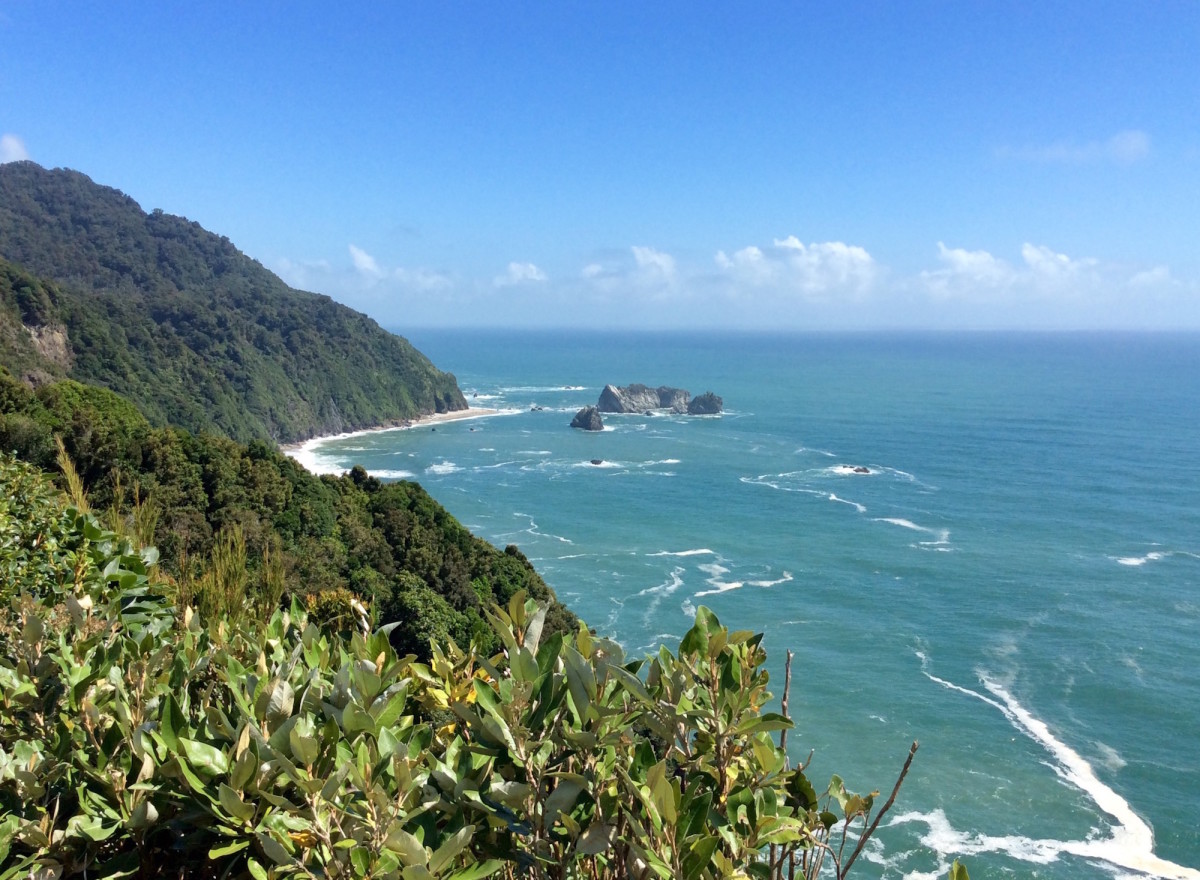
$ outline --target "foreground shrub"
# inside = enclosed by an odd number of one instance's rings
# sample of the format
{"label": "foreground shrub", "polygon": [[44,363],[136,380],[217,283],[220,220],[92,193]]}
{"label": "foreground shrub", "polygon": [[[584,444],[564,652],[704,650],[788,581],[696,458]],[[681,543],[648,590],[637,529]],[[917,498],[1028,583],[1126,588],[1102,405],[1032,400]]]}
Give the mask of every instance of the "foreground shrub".
{"label": "foreground shrub", "polygon": [[92,516],[63,508],[12,461],[0,461],[0,491],[19,484],[32,492],[19,520],[0,506],[0,563],[21,577],[0,625],[0,877],[393,878],[673,878],[843,876],[879,815],[873,797],[849,794],[836,776],[821,796],[771,737],[791,721],[763,710],[769,698],[760,636],[727,630],[703,607],[678,650],[628,662],[618,645],[581,630],[542,638],[546,611],[519,593],[489,615],[503,650],[488,658],[450,642],[433,646],[429,663],[395,653],[386,628],[345,637],[313,622],[299,601],[265,621],[212,619],[170,606],[146,575],[155,557],[102,529]]}

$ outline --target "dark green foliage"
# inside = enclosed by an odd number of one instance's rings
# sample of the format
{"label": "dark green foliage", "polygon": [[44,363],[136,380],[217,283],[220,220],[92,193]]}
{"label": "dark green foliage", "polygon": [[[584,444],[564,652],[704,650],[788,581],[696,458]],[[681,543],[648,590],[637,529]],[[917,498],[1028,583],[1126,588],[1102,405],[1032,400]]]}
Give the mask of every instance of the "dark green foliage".
{"label": "dark green foliage", "polygon": [[184,593],[208,571],[222,534],[236,532],[244,543],[249,582],[261,583],[265,556],[274,551],[286,592],[303,597],[347,587],[362,598],[378,622],[398,622],[392,638],[404,649],[425,657],[431,636],[452,638],[464,646],[475,640],[483,652],[496,647],[481,610],[520,591],[550,606],[549,626],[552,631],[572,631],[578,624],[515,546],[502,552],[474,536],[415,482],[383,483],[359,467],[344,477],[316,477],[264,441],[245,443],[174,428],[153,428],[130,403],[110,391],[65,380],[30,391],[0,369],[0,451],[10,451],[50,472],[57,468],[53,435],[61,436],[96,509],[128,506],[132,489],[152,501],[158,514],[154,537],[164,571],[176,579]]}
{"label": "dark green foliage", "polygon": [[44,169],[29,161],[0,165],[0,258],[11,262],[0,262],[0,362],[20,377],[43,381],[64,375],[110,388],[131,400],[156,425],[170,424],[245,440],[256,438],[281,442],[400,421],[423,414],[467,407],[452,375],[440,372],[404,339],[382,330],[373,320],[320,295],[298,292],[222,238],[183,218],[156,211],[147,215],[133,200],[74,171]]}
{"label": "dark green foliage", "polygon": [[22,592],[0,609],[0,877],[328,878],[332,880],[517,880],[622,880],[626,878],[843,878],[891,803],[876,808],[873,794],[853,795],[836,775],[820,795],[773,739],[791,720],[762,710],[769,697],[760,636],[727,630],[703,607],[675,655],[665,647],[646,661],[627,661],[618,645],[577,633],[545,635],[544,610],[520,593],[487,611],[500,651],[488,657],[446,641],[424,664],[398,654],[382,632],[322,625],[297,602],[265,619],[209,618],[170,606],[149,573],[155,554],[106,531],[92,516],[59,506],[27,466],[0,458],[0,497],[21,495],[25,522],[0,509],[0,567],[21,572]]}

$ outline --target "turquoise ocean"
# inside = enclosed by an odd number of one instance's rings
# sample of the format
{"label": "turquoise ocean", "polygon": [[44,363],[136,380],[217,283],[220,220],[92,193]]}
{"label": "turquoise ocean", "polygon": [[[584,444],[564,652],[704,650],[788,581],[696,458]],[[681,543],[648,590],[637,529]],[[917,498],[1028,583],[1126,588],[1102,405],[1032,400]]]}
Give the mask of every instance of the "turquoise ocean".
{"label": "turquoise ocean", "polygon": [[[763,335],[422,331],[408,337],[440,367],[455,373],[472,406],[500,411],[493,416],[311,442],[297,457],[315,471],[336,472],[360,463],[382,479],[416,479],[472,531],[500,546],[515,542],[573,611],[635,653],[678,644],[699,605],[708,605],[730,628],[763,631],[777,698],[787,649],[795,652],[791,709],[798,728],[788,740],[797,761],[811,752],[814,782],[838,772],[852,790],[889,792],[913,739],[921,744],[912,770],[860,876],[897,878],[943,877],[951,859],[964,858],[974,878],[1200,877],[1200,337],[1193,335]],[[591,434],[567,427],[577,409],[596,402],[603,385],[639,383],[715,392],[725,400],[721,416],[605,415],[605,431]]]}

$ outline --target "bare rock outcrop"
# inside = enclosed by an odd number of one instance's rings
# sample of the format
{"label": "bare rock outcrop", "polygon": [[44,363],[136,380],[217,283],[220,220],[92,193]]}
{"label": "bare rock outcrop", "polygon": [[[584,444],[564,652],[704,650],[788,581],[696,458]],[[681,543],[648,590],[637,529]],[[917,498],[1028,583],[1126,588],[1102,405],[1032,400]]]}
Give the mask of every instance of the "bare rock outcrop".
{"label": "bare rock outcrop", "polygon": [[604,427],[599,410],[594,406],[589,406],[580,410],[573,419],[570,426],[574,428],[591,431],[601,431]]}
{"label": "bare rock outcrop", "polygon": [[636,384],[620,387],[609,384],[604,387],[599,399],[598,406],[599,412],[620,413],[644,413],[659,410],[668,410],[675,413],[687,413],[690,396],[689,392],[683,389],[663,386],[653,389],[641,384]]}
{"label": "bare rock outcrop", "polygon": [[713,415],[723,412],[723,399],[709,390],[703,394],[699,395],[691,400],[686,408],[689,415]]}

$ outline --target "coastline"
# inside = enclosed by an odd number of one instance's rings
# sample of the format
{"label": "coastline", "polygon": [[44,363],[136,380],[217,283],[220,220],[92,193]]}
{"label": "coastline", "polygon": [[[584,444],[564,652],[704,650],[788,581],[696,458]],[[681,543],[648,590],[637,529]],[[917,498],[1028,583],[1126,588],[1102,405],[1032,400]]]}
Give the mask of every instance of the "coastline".
{"label": "coastline", "polygon": [[359,436],[394,431],[402,431],[449,422],[489,417],[503,414],[503,410],[467,407],[467,409],[448,412],[431,414],[397,424],[379,426],[342,433],[316,436],[301,442],[282,445],[278,447],[279,451],[294,459],[312,473],[341,473],[345,471],[335,471],[314,467],[314,452],[323,444],[330,441],[347,439]]}

